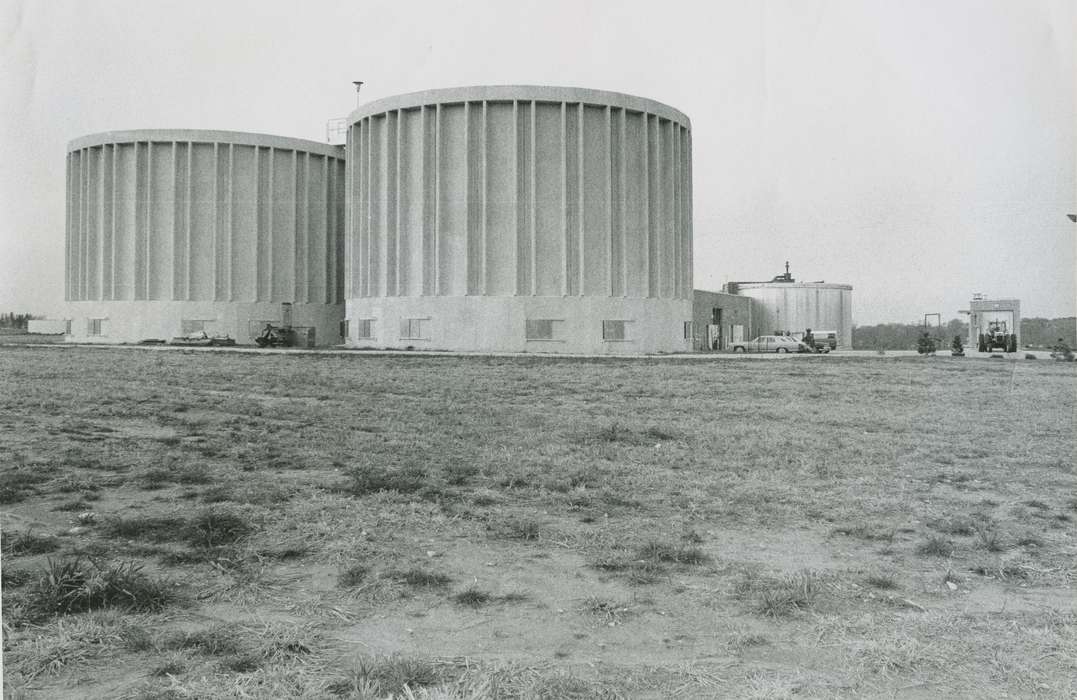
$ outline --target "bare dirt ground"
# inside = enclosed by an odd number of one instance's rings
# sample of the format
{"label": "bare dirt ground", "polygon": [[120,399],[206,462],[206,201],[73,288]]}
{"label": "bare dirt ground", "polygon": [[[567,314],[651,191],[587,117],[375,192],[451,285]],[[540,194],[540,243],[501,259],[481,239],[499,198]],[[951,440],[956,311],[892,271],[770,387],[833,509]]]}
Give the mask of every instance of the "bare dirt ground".
{"label": "bare dirt ground", "polygon": [[19,698],[354,697],[476,698],[649,697],[1072,697],[1077,691],[1077,493],[1074,475],[1075,368],[1072,364],[940,357],[791,357],[782,362],[218,353],[60,347],[0,347],[0,403],[5,697]]}

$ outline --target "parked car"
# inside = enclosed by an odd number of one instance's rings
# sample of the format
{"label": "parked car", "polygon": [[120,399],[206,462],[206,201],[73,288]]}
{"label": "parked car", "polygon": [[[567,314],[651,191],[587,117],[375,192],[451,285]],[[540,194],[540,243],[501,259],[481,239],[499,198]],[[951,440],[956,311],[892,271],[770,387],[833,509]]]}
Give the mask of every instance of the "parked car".
{"label": "parked car", "polygon": [[733,352],[757,352],[764,353],[768,352],[781,353],[810,353],[815,351],[804,343],[790,336],[770,335],[763,335],[753,340],[734,343]]}

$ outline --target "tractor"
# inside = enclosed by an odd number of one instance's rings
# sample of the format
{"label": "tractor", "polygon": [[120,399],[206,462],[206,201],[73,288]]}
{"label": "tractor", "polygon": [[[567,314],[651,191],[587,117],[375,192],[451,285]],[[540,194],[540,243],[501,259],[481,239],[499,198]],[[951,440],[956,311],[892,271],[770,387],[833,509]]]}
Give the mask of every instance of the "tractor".
{"label": "tractor", "polygon": [[1008,333],[1007,323],[1003,321],[989,321],[985,332],[979,335],[978,350],[982,352],[991,352],[997,350],[1005,352],[1017,352],[1017,334]]}
{"label": "tractor", "polygon": [[260,347],[264,348],[269,347],[291,347],[295,345],[295,333],[291,327],[283,327],[266,324],[262,333],[255,340],[256,344]]}

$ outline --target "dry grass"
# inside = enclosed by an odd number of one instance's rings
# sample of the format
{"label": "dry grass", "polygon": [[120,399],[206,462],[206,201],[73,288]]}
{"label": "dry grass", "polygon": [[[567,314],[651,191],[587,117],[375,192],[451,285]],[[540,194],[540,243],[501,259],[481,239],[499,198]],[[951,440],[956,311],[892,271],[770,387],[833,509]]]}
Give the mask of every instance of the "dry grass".
{"label": "dry grass", "polygon": [[[1076,576],[1069,537],[1075,512],[1072,437],[1076,374],[1063,362],[1012,366],[984,360],[916,362],[895,357],[744,362],[658,360],[255,355],[0,347],[0,420],[12,426],[0,466],[8,681],[13,691],[52,697],[356,697],[455,698],[880,696],[916,689],[937,696],[1072,696],[1077,636],[1071,593]],[[48,558],[68,562],[82,551],[76,584],[54,591],[91,591],[92,606],[35,604]],[[113,581],[183,582],[145,612],[120,590],[104,596],[105,571]],[[1040,603],[1022,607],[1005,596],[1013,585]],[[739,659],[734,668],[712,656],[716,645]],[[995,395],[989,404],[970,404],[969,395]]]}

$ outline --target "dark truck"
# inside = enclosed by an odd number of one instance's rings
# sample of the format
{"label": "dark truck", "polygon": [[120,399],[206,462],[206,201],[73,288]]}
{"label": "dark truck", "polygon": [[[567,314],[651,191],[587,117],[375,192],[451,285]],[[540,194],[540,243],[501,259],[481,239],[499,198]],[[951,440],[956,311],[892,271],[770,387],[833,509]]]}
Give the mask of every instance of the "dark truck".
{"label": "dark truck", "polygon": [[837,348],[837,332],[832,330],[822,330],[818,331],[810,331],[811,335],[811,342],[808,344],[817,352],[827,353]]}

